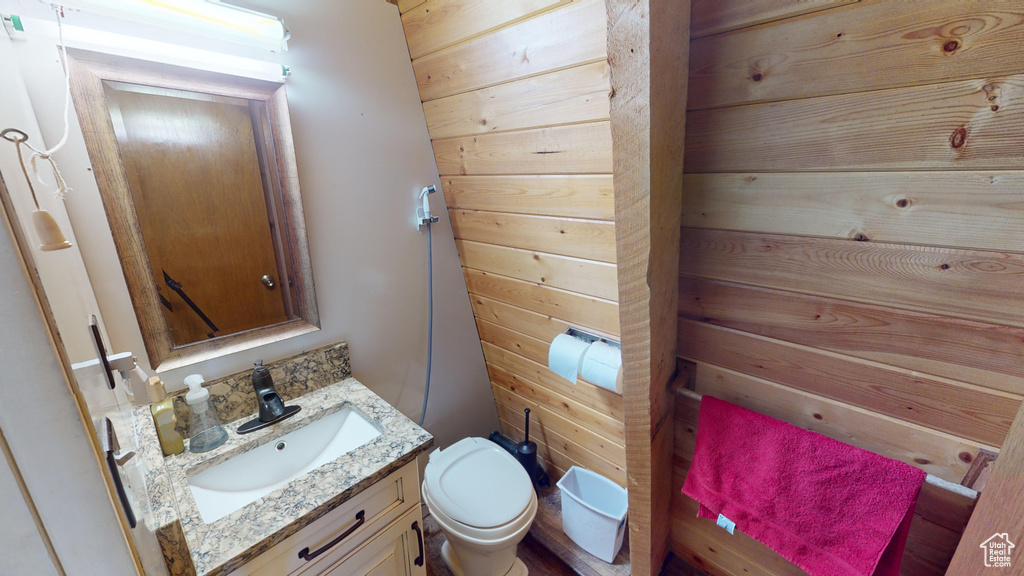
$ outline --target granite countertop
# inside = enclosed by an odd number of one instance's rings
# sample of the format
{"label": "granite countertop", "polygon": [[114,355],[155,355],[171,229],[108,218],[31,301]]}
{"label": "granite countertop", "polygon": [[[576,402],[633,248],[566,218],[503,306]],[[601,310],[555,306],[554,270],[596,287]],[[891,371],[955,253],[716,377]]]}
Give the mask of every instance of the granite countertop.
{"label": "granite countertop", "polygon": [[[352,377],[286,402],[303,407],[301,412],[285,421],[243,436],[236,434],[237,426],[255,415],[225,425],[230,437],[222,447],[199,455],[189,452],[163,458],[148,407],[136,408],[135,427],[142,458],[148,469],[147,482],[151,513],[146,519],[147,525],[158,534],[171,575],[195,573],[200,576],[217,576],[229,573],[329,512],[342,503],[414,459],[433,445],[432,436]],[[384,432],[366,444],[294,480],[284,487],[210,524],[204,524],[187,483],[187,478],[237,455],[248,451],[341,409],[348,403],[380,425]],[[180,522],[189,558],[177,558],[159,532]]]}

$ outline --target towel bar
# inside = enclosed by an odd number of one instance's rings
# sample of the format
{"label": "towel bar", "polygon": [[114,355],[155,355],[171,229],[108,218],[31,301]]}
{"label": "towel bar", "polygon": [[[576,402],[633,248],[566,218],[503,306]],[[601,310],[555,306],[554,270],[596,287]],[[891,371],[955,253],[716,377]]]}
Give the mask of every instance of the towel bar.
{"label": "towel bar", "polygon": [[[979,493],[973,489],[951,482],[928,473],[925,482],[935,487],[949,491],[973,500],[977,500]],[[675,392],[690,399],[700,402],[703,397],[703,395],[683,387],[675,387]]]}

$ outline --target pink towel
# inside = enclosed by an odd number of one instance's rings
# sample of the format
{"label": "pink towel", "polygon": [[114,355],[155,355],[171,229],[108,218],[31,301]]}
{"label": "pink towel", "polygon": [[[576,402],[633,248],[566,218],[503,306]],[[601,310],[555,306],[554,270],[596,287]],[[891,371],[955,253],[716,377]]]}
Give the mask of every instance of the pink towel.
{"label": "pink towel", "polygon": [[702,397],[694,457],[682,490],[701,504],[699,516],[714,519],[722,515],[733,522],[736,528],[761,542],[813,576],[897,576],[906,538],[925,473],[914,467],[792,425],[709,396]]}

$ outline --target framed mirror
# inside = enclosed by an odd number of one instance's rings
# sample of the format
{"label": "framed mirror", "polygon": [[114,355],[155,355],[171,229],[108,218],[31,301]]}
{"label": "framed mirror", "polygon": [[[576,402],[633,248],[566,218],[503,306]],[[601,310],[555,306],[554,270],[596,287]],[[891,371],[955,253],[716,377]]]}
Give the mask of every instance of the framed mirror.
{"label": "framed mirror", "polygon": [[163,371],[320,329],[284,85],[76,50],[68,50],[72,95],[122,268],[152,367]]}

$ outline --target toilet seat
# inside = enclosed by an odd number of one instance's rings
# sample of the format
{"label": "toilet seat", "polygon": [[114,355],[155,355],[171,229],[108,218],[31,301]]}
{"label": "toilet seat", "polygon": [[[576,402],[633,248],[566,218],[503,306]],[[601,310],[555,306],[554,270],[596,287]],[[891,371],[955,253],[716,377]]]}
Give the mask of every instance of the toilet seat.
{"label": "toilet seat", "polygon": [[494,544],[516,536],[521,536],[520,532],[528,530],[534,519],[537,511],[538,502],[535,493],[524,510],[513,520],[503,525],[489,528],[480,528],[461,523],[447,515],[446,511],[439,507],[433,498],[431,493],[424,482],[423,496],[425,503],[439,525],[448,532],[459,534],[461,539],[480,545]]}
{"label": "toilet seat", "polygon": [[536,506],[533,486],[524,468],[506,451],[489,440],[478,438],[466,438],[443,450],[435,450],[430,456],[424,474],[423,493],[432,511],[436,511],[450,522],[478,534],[480,538],[488,540],[495,538],[495,532],[504,532],[522,518],[527,511]]}

